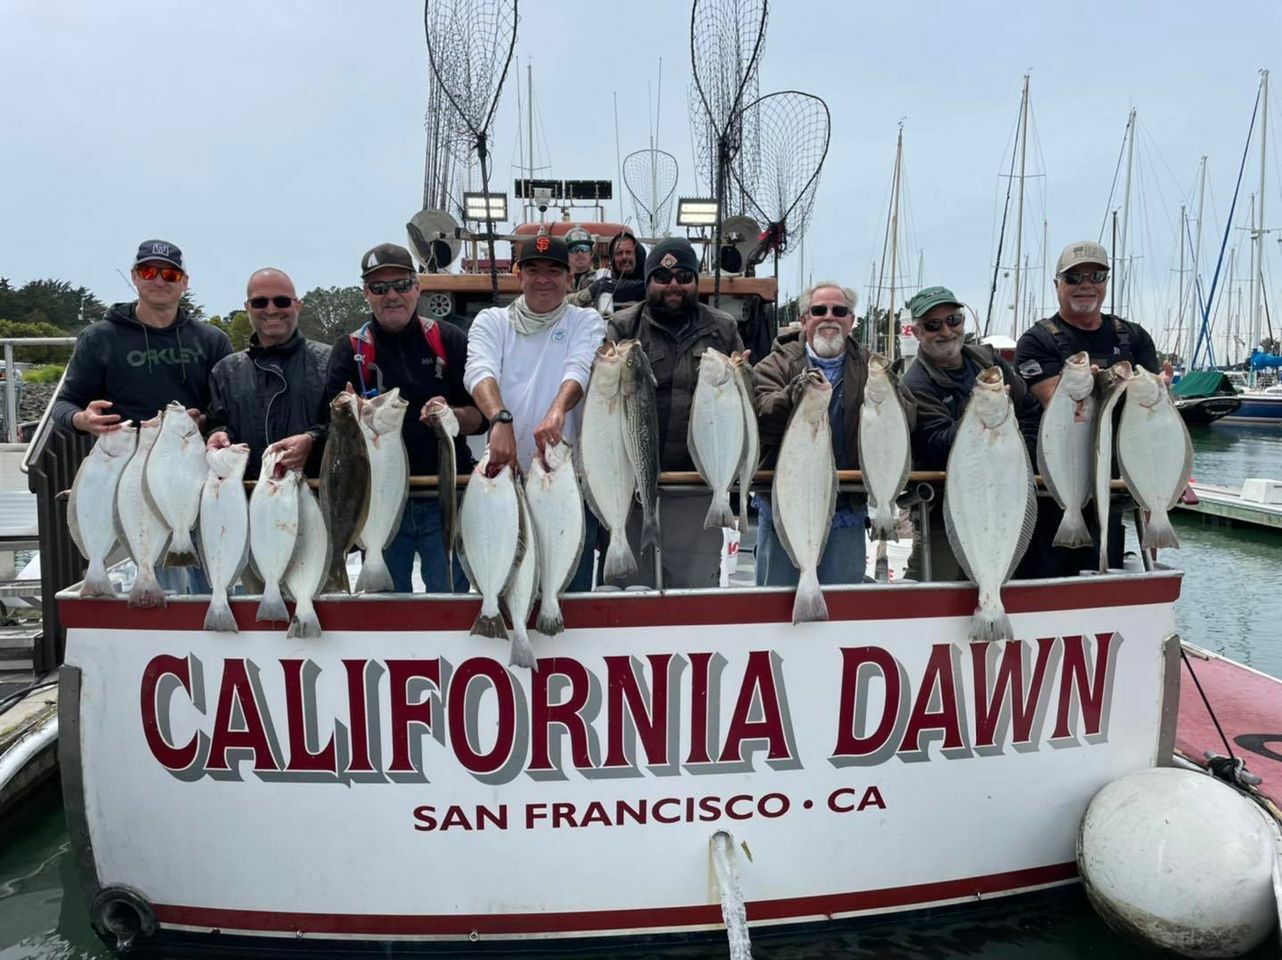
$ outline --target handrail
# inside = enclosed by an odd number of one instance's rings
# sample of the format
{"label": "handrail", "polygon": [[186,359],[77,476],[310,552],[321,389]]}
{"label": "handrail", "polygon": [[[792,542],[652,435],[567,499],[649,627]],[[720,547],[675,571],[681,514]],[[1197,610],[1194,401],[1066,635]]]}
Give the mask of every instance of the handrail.
{"label": "handrail", "polygon": [[35,458],[42,453],[50,431],[49,425],[52,409],[60,393],[67,374],[68,369],[64,368],[62,375],[36,427],[19,468],[23,474],[28,474],[31,464]]}

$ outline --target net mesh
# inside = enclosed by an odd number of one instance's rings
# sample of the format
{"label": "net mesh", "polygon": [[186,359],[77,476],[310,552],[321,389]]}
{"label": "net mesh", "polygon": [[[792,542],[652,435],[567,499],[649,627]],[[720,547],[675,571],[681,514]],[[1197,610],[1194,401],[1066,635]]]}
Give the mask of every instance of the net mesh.
{"label": "net mesh", "polygon": [[670,153],[656,149],[637,150],[626,156],[623,162],[623,181],[632,202],[638,228],[651,237],[667,234],[678,177],[678,163]]}

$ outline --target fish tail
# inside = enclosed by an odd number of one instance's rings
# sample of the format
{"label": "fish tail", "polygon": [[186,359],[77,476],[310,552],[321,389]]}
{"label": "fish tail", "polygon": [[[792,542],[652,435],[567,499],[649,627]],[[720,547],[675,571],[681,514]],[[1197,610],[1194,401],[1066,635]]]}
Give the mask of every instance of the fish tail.
{"label": "fish tail", "polygon": [[345,555],[332,564],[323,591],[325,593],[350,593],[350,583],[345,563]]}
{"label": "fish tail", "polygon": [[735,516],[731,510],[728,491],[720,490],[714,493],[704,523],[704,529],[726,528],[735,529]]}
{"label": "fish tail", "polygon": [[358,593],[372,593],[392,590],[394,585],[381,551],[370,550],[366,554],[365,560],[358,575],[354,590]]}
{"label": "fish tail", "polygon": [[264,591],[256,616],[255,621],[288,622],[290,617],[281,594],[279,582],[265,584]]}
{"label": "fish tail", "polygon": [[91,559],[84,577],[79,594],[81,598],[96,597],[110,597],[115,595],[115,588],[108,574],[103,559]]}
{"label": "fish tail", "polygon": [[564,631],[563,615],[555,596],[542,601],[537,621],[537,630],[547,636],[554,636]]}
{"label": "fish tail", "polygon": [[527,633],[523,630],[514,629],[511,644],[509,665],[513,666],[522,667],[533,670],[536,665],[536,657]]}
{"label": "fish tail", "polygon": [[291,619],[287,634],[287,638],[303,638],[310,639],[319,638],[323,633],[314,606],[305,601],[300,601],[296,606],[294,617]]}
{"label": "fish tail", "polygon": [[501,614],[497,612],[491,615],[485,612],[485,604],[483,603],[482,609],[476,618],[470,630],[470,635],[506,640],[508,639],[508,632]]}
{"label": "fish tail", "polygon": [[659,546],[659,530],[657,518],[653,504],[644,504],[641,535],[641,548],[644,549],[651,546]]}
{"label": "fish tail", "polygon": [[200,563],[196,550],[191,538],[191,530],[174,530],[172,539],[165,557],[163,565],[167,567],[199,567]]}
{"label": "fish tail", "polygon": [[1014,640],[1013,629],[999,597],[986,597],[981,595],[980,602],[970,622],[968,636],[969,640],[976,642],[984,642],[1004,640]]}
{"label": "fish tail", "polygon": [[1061,546],[1072,548],[1090,546],[1093,541],[1080,507],[1065,508],[1064,514],[1053,540],[1053,546]]}
{"label": "fish tail", "polygon": [[128,597],[127,606],[134,608],[162,608],[166,606],[166,597],[155,576],[154,570],[150,565],[146,566],[139,565],[138,572]]}
{"label": "fish tail", "polygon": [[1174,548],[1179,548],[1179,543],[1167,511],[1156,507],[1152,512],[1146,525],[1142,545],[1143,549]]}
{"label": "fish tail", "polygon": [[215,592],[211,598],[203,626],[206,631],[238,633],[238,627],[233,613],[230,607],[225,589]]}
{"label": "fish tail", "polygon": [[802,571],[795,596],[792,619],[793,625],[804,622],[823,621],[828,619],[828,612],[818,578],[816,569],[810,568]]}
{"label": "fish tail", "polygon": [[888,505],[883,507],[880,503],[876,508],[871,519],[871,539],[882,541],[898,540],[897,526],[893,512]]}
{"label": "fish tail", "polygon": [[618,580],[634,576],[637,572],[636,560],[630,548],[624,531],[611,531],[610,541],[605,558],[602,575],[603,580]]}

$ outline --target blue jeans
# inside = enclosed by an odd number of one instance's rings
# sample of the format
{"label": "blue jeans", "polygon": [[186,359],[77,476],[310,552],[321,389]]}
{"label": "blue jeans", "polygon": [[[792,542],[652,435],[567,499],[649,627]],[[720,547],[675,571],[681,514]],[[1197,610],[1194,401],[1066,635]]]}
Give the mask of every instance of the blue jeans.
{"label": "blue jeans", "polygon": [[[862,583],[865,579],[867,542],[863,520],[867,514],[861,511],[855,514],[855,523],[832,528],[818,567],[818,579],[823,584]],[[800,573],[791,562],[774,528],[772,515],[759,515],[755,553],[755,578],[757,586],[797,586]]]}
{"label": "blue jeans", "polygon": [[[409,593],[413,591],[412,573],[415,554],[419,557],[421,575],[428,593],[450,592],[439,502],[435,497],[411,498],[407,500],[399,530],[383,553],[396,593]],[[469,583],[460,564],[456,544],[453,562],[453,593],[466,593],[469,589]]]}

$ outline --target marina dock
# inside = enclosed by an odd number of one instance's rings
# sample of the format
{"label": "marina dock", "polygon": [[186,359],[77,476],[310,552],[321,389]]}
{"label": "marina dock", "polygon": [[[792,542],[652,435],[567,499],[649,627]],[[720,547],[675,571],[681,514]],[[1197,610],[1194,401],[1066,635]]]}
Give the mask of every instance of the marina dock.
{"label": "marina dock", "polygon": [[1282,482],[1267,480],[1249,479],[1239,488],[1191,481],[1189,485],[1196,497],[1196,501],[1191,503],[1180,500],[1175,505],[1177,509],[1201,514],[1206,522],[1221,525],[1233,525],[1282,530]]}

